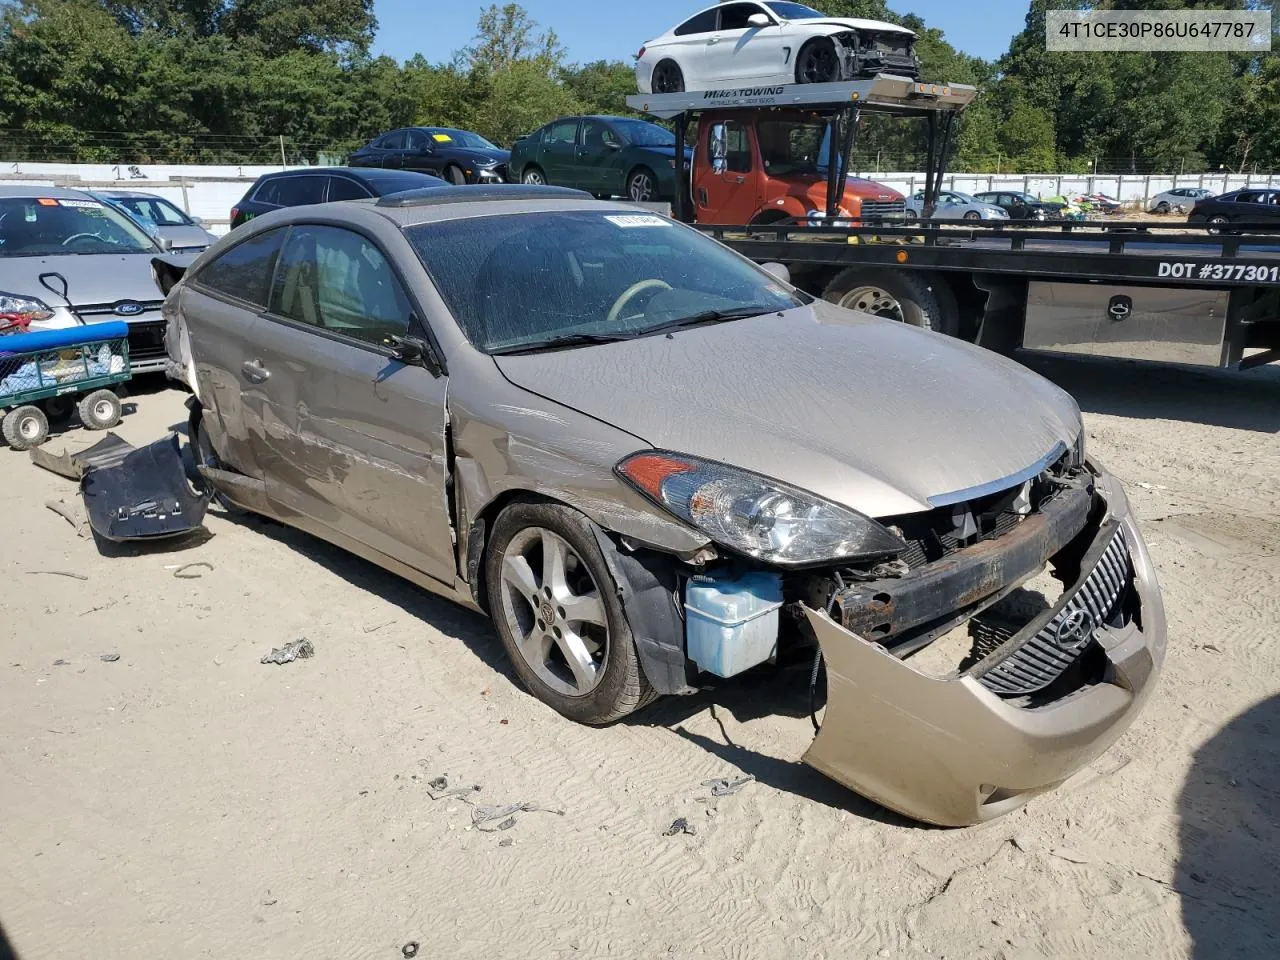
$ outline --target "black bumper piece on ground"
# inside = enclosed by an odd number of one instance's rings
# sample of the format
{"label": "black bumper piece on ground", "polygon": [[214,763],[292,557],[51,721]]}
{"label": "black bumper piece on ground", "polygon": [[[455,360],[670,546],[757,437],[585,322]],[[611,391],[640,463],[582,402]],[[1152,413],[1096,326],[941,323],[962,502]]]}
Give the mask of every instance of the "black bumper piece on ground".
{"label": "black bumper piece on ground", "polygon": [[172,433],[168,438],[128,452],[114,462],[101,466],[86,466],[81,482],[82,495],[91,527],[98,536],[113,542],[170,538],[194,532],[202,526],[209,498],[193,492],[187,478],[177,435]]}

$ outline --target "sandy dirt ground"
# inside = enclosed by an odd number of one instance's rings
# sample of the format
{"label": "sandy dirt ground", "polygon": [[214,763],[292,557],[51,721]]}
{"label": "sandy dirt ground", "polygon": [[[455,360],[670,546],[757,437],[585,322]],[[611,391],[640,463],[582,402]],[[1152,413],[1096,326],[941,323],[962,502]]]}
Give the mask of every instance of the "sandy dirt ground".
{"label": "sandy dirt ground", "polygon": [[[1034,365],[1076,394],[1086,412],[1091,449],[1127,482],[1162,579],[1171,633],[1166,673],[1148,709],[1116,747],[1058,791],[995,823],[963,831],[920,828],[886,813],[797,762],[810,740],[804,669],[754,675],[692,698],[663,702],[631,721],[596,731],[563,720],[517,689],[487,622],[311,538],[271,524],[210,512],[208,541],[179,553],[122,551],[107,557],[44,503],[76,496],[75,486],[0,448],[0,920],[21,958],[397,958],[411,940],[429,957],[809,958],[1266,957],[1280,956],[1280,650],[1280,371],[1211,375],[1102,363],[1035,360]],[[445,773],[453,784],[482,786],[476,804],[532,803],[561,812],[520,812],[509,831],[476,830],[466,799],[430,799],[427,782]],[[142,392],[119,433],[138,444],[185,421],[180,392]],[[304,636],[316,655],[281,667],[258,662],[272,648]],[[756,778],[733,796],[711,799],[705,780],[746,775]],[[212,566],[195,579],[175,579],[173,566],[199,560]],[[683,816],[697,833],[663,836]]]}

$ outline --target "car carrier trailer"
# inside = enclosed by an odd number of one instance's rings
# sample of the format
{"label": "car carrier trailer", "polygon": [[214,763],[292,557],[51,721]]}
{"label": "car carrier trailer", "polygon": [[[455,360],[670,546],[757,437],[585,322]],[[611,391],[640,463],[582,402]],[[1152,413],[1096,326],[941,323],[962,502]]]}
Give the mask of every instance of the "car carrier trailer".
{"label": "car carrier trailer", "polygon": [[[673,214],[758,262],[784,264],[797,287],[841,305],[927,327],[1004,352],[1021,349],[1242,369],[1280,360],[1280,241],[1274,225],[1233,224],[1231,233],[1209,234],[1180,225],[1119,220],[1043,222],[1009,220],[950,222],[931,220],[960,116],[976,94],[973,87],[881,76],[868,80],[827,84],[738,87],[627,97],[631,108],[675,123],[678,158],[693,135],[693,162],[673,202]],[[923,221],[911,224],[898,217],[851,215],[842,203],[850,158],[862,117],[875,114],[922,121],[927,126],[928,144]],[[729,203],[735,192],[767,190],[758,174],[766,167],[755,127],[778,118],[826,125],[825,206],[800,212],[788,198],[756,197],[752,204]],[[761,211],[743,222],[727,222],[718,212],[750,208]],[[789,214],[769,216],[770,207],[787,202]]]}

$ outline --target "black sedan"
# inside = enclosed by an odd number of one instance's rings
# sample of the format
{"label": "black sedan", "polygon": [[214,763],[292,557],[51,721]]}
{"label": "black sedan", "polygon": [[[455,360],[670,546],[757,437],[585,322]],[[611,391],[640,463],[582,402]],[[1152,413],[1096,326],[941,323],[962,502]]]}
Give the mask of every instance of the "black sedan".
{"label": "black sedan", "polygon": [[415,171],[439,177],[458,185],[505,182],[510,154],[474,132],[442,127],[413,127],[399,129],[376,138],[350,156],[349,165],[355,167],[375,167]]}
{"label": "black sedan", "polygon": [[302,206],[346,200],[365,199],[425,188],[447,186],[446,182],[439,178],[415,172],[357,169],[338,167],[310,167],[269,173],[259,177],[231,211],[231,228],[236,227],[258,215],[284,207]]}
{"label": "black sedan", "polygon": [[1280,189],[1260,188],[1244,188],[1215,197],[1198,199],[1188,217],[1188,223],[1205,225],[1212,234],[1225,229],[1228,224],[1246,224],[1252,226],[1271,228],[1280,227]]}

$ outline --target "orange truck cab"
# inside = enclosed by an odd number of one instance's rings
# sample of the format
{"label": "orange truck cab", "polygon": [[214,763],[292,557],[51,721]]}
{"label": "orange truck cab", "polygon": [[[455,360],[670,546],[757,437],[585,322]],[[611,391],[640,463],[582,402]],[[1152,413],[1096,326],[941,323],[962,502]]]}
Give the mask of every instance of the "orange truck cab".
{"label": "orange truck cab", "polygon": [[[747,110],[704,113],[698,122],[691,178],[692,205],[695,222],[713,225],[756,225],[784,220],[823,217],[827,208],[830,130],[830,116],[803,110]],[[905,217],[905,196],[894,190],[863,178],[847,177],[837,217],[844,219],[895,219]]]}

